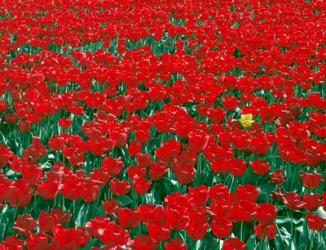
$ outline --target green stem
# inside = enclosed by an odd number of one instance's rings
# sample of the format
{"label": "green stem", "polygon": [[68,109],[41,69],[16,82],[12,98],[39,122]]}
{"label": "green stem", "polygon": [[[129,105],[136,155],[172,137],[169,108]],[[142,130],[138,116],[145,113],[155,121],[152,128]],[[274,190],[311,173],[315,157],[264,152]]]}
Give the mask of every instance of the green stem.
{"label": "green stem", "polygon": [[242,241],[244,237],[243,236],[243,221],[241,221],[240,228],[240,240]]}
{"label": "green stem", "polygon": [[313,250],[313,236],[312,238],[313,234],[312,232],[309,228],[308,230],[309,234],[309,242],[310,240],[309,246],[309,250]]}
{"label": "green stem", "polygon": [[293,242],[295,242],[294,239],[295,238],[294,235],[294,229],[293,216],[293,212],[292,211],[288,212],[291,214],[289,215],[288,213],[289,218],[290,216],[291,222],[290,220],[291,226],[291,242],[295,243]]}

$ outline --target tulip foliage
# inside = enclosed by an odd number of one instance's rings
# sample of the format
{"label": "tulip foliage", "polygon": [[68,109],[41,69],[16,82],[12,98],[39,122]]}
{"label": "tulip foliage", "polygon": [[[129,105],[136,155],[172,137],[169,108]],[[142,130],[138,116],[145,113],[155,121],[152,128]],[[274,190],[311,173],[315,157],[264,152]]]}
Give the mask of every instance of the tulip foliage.
{"label": "tulip foliage", "polygon": [[326,249],[326,164],[326,76],[325,1],[319,0],[258,1],[132,0],[74,0],[27,0],[23,1],[3,0],[0,5],[0,249],[72,250],[77,249],[137,250],[286,249]]}

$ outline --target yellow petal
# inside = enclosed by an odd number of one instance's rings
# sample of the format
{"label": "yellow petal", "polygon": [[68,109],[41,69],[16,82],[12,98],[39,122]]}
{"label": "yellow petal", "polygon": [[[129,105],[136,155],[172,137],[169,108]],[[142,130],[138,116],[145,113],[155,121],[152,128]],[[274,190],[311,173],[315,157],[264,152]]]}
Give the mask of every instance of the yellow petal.
{"label": "yellow petal", "polygon": [[242,126],[246,128],[251,127],[251,126],[254,121],[252,118],[253,118],[253,115],[251,114],[242,114],[240,120],[239,120]]}

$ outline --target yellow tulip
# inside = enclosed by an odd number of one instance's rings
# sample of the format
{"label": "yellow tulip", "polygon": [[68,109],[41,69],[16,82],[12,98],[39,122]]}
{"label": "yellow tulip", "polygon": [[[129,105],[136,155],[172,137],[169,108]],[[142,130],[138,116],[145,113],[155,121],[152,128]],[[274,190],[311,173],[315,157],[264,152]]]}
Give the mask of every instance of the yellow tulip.
{"label": "yellow tulip", "polygon": [[254,122],[253,117],[253,115],[251,114],[242,114],[240,120],[239,120],[242,126],[246,128],[251,127],[252,123]]}

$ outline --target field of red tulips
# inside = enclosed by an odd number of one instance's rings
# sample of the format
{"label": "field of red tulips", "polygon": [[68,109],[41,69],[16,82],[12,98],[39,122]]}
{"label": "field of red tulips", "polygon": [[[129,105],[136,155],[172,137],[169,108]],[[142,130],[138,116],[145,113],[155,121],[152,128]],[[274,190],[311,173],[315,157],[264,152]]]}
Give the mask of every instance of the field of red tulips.
{"label": "field of red tulips", "polygon": [[326,250],[326,2],[322,0],[201,0],[0,0],[0,250],[72,250],[76,249],[139,250],[269,250]]}

